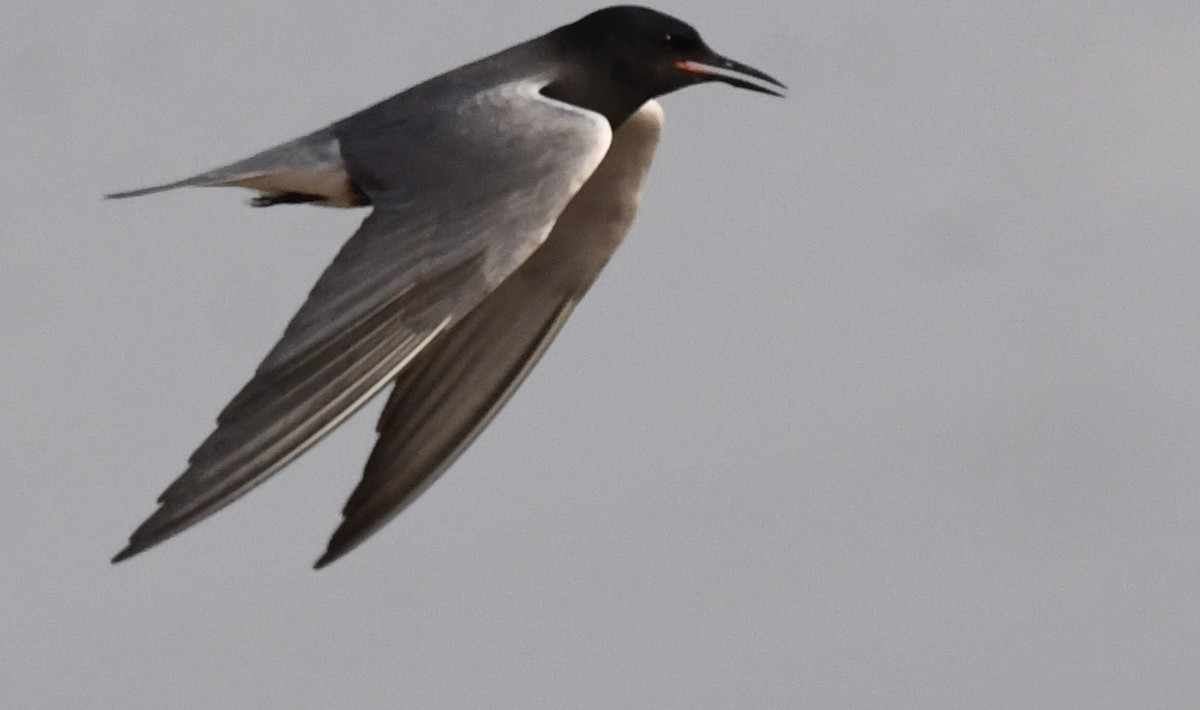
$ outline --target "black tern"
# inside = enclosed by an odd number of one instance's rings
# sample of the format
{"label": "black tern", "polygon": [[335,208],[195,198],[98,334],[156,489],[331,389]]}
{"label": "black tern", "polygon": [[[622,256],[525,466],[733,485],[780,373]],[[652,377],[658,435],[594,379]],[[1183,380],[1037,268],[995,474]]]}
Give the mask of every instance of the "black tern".
{"label": "black tern", "polygon": [[254,206],[295,203],[374,208],[327,268],[251,379],[218,416],[216,429],[192,455],[187,470],[158,497],[159,508],[135,531],[114,562],[129,558],[192,526],[247,493],[331,431],[389,383],[395,384],[377,425],[378,440],[318,568],[345,555],[406,507],[462,453],[518,388],[622,240],[633,221],[645,175],[659,140],[664,115],[655,98],[690,85],[715,81],[780,97],[784,85],[761,71],[715,54],[691,25],[644,7],[620,6],[603,9],[538,37],[438,76],[317,131],[220,168],[172,183],[108,196],[131,197],[186,186],[237,186],[255,190]]}

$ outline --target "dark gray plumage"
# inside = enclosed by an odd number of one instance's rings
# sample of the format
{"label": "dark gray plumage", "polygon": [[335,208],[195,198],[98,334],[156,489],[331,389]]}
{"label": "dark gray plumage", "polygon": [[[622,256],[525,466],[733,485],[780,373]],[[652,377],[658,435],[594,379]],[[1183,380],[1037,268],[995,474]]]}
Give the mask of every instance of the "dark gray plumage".
{"label": "dark gray plumage", "polygon": [[128,558],[187,528],[240,497],[304,451],[393,380],[396,384],[378,424],[379,440],[319,567],[342,556],[398,513],[447,468],[498,411],[533,366],[629,229],[661,128],[663,113],[653,97],[698,81],[718,80],[768,93],[777,93],[744,77],[779,86],[771,77],[713,54],[688,25],[645,8],[621,7],[594,12],[583,20],[418,85],[322,130],[213,171],[157,187],[112,195],[125,198],[185,186],[242,186],[259,191],[256,205],[308,202],[341,207],[371,205],[374,209],[326,270],[254,376],[218,416],[217,428],[190,457],[188,469],[159,497],[160,508],[136,530],[114,561]]}

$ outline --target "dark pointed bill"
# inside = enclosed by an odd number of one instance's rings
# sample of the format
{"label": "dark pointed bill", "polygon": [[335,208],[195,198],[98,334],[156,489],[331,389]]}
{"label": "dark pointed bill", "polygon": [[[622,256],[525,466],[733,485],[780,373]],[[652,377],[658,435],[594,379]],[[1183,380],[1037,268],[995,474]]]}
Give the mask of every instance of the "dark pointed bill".
{"label": "dark pointed bill", "polygon": [[[785,95],[773,88],[786,89],[785,85],[762,71],[719,55],[714,54],[712,57],[703,61],[689,60],[678,61],[675,66],[679,69],[712,80],[720,81],[736,87],[780,97]],[[748,80],[748,78],[756,80],[761,84]]]}

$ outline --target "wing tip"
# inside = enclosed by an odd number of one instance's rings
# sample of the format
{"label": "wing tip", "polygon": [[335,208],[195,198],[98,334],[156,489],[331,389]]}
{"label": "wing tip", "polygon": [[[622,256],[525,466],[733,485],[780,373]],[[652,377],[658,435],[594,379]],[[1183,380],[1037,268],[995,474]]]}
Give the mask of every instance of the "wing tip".
{"label": "wing tip", "polygon": [[326,567],[341,558],[349,550],[341,550],[335,549],[332,542],[327,549],[313,565],[313,570],[320,570]]}
{"label": "wing tip", "polygon": [[360,526],[353,525],[349,519],[344,519],[331,537],[327,545],[326,550],[314,564],[314,569],[321,569],[340,559],[358,547],[374,530],[369,528],[364,535],[364,529]]}
{"label": "wing tip", "polygon": [[149,547],[149,545],[139,544],[131,540],[124,548],[111,558],[111,564],[115,565],[137,555]]}
{"label": "wing tip", "polygon": [[111,559],[111,564],[117,564],[156,546],[175,535],[187,526],[180,527],[175,523],[162,521],[164,508],[160,507],[135,530],[130,536],[127,545]]}

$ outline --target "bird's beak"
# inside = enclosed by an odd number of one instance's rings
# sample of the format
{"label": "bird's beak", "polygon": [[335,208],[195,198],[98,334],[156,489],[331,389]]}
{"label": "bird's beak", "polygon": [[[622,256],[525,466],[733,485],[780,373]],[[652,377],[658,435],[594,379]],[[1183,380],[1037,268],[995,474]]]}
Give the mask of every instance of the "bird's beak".
{"label": "bird's beak", "polygon": [[675,63],[676,68],[697,76],[703,81],[719,81],[740,88],[781,97],[785,95],[775,89],[787,89],[785,85],[762,71],[719,55],[713,53],[701,59],[680,60]]}

